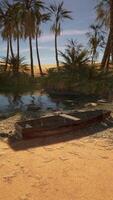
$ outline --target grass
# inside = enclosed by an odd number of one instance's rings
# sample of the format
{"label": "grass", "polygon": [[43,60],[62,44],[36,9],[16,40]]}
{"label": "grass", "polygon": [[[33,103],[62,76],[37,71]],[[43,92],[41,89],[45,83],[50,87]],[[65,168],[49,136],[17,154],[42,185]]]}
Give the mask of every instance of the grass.
{"label": "grass", "polygon": [[0,74],[0,92],[3,93],[23,93],[36,90],[38,87],[38,82],[36,77],[33,81],[29,74],[23,73],[19,73],[18,76],[12,76],[12,74],[8,72],[3,72],[1,73]]}
{"label": "grass", "polygon": [[87,65],[77,68],[74,68],[74,70],[68,69],[68,70],[62,67],[61,68],[58,72],[56,69],[52,69],[48,70],[48,74],[46,77],[40,78],[41,87],[46,89],[46,90],[50,92],[54,91],[62,93],[70,93],[70,92],[74,94],[79,93],[81,93],[89,95],[107,96],[111,93],[113,92],[113,73],[112,69],[110,72],[103,72],[99,70],[96,66],[91,66]]}
{"label": "grass", "polygon": [[57,93],[66,94],[64,93],[79,94],[92,95],[108,97],[111,92],[112,95],[113,89],[113,70],[109,70],[111,71],[105,73],[99,70],[99,68],[95,66],[93,66],[86,65],[76,68],[69,68],[61,67],[59,71],[55,68],[48,69],[48,74],[45,76],[41,77],[37,77],[33,80],[30,75],[30,74],[23,72],[25,73],[19,73],[18,76],[13,76],[11,73],[7,72],[1,72],[0,75],[0,92],[3,93],[24,93],[34,91],[42,88],[46,90],[49,93]]}

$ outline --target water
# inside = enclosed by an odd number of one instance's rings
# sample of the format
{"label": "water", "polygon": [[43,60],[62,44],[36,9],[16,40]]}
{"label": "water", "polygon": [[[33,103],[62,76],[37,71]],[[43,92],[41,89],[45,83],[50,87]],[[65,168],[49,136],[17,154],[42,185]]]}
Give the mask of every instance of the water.
{"label": "water", "polygon": [[[92,97],[91,96],[88,100],[88,97],[80,97],[76,98],[56,97],[51,98],[48,94],[38,91],[34,93],[29,93],[21,95],[22,94],[1,94],[0,97],[0,112],[1,116],[3,113],[22,112],[31,112],[29,111],[38,112],[54,111],[65,110],[72,110],[77,108],[84,107],[84,104],[88,102],[94,102],[94,98]],[[113,106],[112,104],[112,108],[113,110]],[[34,108],[33,110],[31,109]],[[110,105],[111,107],[111,104]],[[108,108],[108,105],[107,106]]]}
{"label": "water", "polygon": [[[38,91],[39,92],[32,93],[22,94],[24,95],[16,94],[1,94],[0,97],[0,113],[8,113],[18,111],[22,112],[30,110],[30,107],[32,111],[32,106],[34,108],[36,108],[36,110],[45,111],[49,110],[54,111],[65,109],[65,105],[60,101],[56,99],[52,99],[48,94],[42,93]],[[35,109],[33,110],[34,112],[35,110]]]}

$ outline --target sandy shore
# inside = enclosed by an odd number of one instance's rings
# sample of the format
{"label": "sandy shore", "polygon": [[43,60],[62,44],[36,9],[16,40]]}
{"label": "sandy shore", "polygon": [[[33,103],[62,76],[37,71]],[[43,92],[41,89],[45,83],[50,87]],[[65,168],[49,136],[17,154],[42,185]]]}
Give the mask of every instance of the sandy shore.
{"label": "sandy shore", "polygon": [[[37,139],[28,141],[22,141],[9,143],[7,140],[1,140],[0,143],[0,200],[92,200],[113,200],[113,145],[112,140],[108,138],[104,139],[100,137],[95,137],[91,136],[78,138],[79,139],[74,138],[75,133],[73,133],[73,137],[67,136],[62,136],[54,138]],[[103,135],[107,133],[113,133],[113,127],[108,128],[108,127],[101,129],[97,127],[96,132],[100,131]],[[81,131],[85,133],[88,131],[90,136],[91,131],[96,127],[94,127]],[[15,117],[10,118],[8,130],[10,128],[12,129],[10,121],[13,121]]]}

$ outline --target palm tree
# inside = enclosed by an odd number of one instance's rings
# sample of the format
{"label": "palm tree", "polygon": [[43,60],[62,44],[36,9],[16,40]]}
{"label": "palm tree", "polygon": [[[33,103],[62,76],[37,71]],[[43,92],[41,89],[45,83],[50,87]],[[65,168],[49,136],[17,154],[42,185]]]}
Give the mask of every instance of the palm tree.
{"label": "palm tree", "polygon": [[101,1],[97,4],[96,8],[96,12],[97,16],[96,15],[96,20],[99,24],[100,26],[104,26],[105,28],[109,28],[110,23],[110,19],[109,4],[109,0],[99,0]]}
{"label": "palm tree", "polygon": [[111,47],[110,45],[111,50],[112,62],[113,65],[113,0],[108,0],[110,1],[109,5],[110,3],[110,26],[111,40],[111,45],[110,43]]}
{"label": "palm tree", "polygon": [[79,43],[77,41],[72,39],[73,40],[69,40],[64,53],[60,51],[60,55],[61,55],[64,61],[62,62],[61,62],[65,68],[71,70],[69,69],[74,69],[78,67],[80,67],[87,63],[88,59],[89,59],[88,56],[88,51],[85,49],[83,49],[81,44],[77,44]]}
{"label": "palm tree", "polygon": [[3,30],[4,24],[5,19],[6,17],[1,5],[0,6],[0,28],[1,36],[3,40],[7,41],[7,51],[6,56],[7,54],[5,62],[5,67],[4,71],[8,70],[7,69],[8,62],[9,52],[9,37],[7,32]]}
{"label": "palm tree", "polygon": [[9,53],[10,47],[9,38],[6,32],[2,32],[1,35],[3,40],[7,41],[6,54],[5,62],[5,66],[4,71],[6,71],[8,67],[8,65]]}
{"label": "palm tree", "polygon": [[41,35],[42,31],[41,33],[40,27],[41,23],[43,23],[49,20],[50,18],[49,13],[43,13],[45,14],[38,13],[37,17],[36,26],[36,49],[38,64],[41,77],[43,75],[43,71],[42,70],[40,58],[39,51],[38,43],[38,39]]}
{"label": "palm tree", "polygon": [[39,51],[39,49],[38,45],[39,47],[38,42],[38,38],[40,37],[41,33],[41,32],[37,27],[36,36],[36,50],[38,63],[40,74],[42,77],[43,73],[41,65]]}
{"label": "palm tree", "polygon": [[92,63],[93,65],[96,58],[97,60],[98,54],[98,47],[103,48],[104,46],[104,36],[101,32],[100,30],[100,26],[98,25],[93,24],[90,26],[90,30],[92,30],[86,34],[89,39],[88,44],[91,50],[90,52],[91,52]]}
{"label": "palm tree", "polygon": [[7,63],[9,55],[9,46],[10,48],[10,49],[12,57],[14,57],[13,49],[12,44],[12,40],[14,29],[13,19],[12,10],[12,4],[11,4],[6,0],[4,2],[3,0],[0,4],[0,22],[1,24],[0,29],[2,38],[7,41],[7,53],[6,66],[5,71],[7,68]]}
{"label": "palm tree", "polygon": [[35,33],[37,14],[43,6],[43,5],[42,1],[38,0],[29,0],[31,1],[23,0],[15,0],[15,2],[19,3],[21,16],[21,23],[24,28],[24,36],[25,40],[27,37],[29,40],[30,55],[31,65],[31,76],[34,77],[34,73],[33,56],[32,39],[35,38]]}
{"label": "palm tree", "polygon": [[19,57],[19,61],[18,59],[18,55],[14,56],[16,57],[12,57],[12,56],[8,58],[8,63],[10,67],[11,71],[12,70],[14,77],[16,74],[17,76],[20,68],[22,69],[23,67],[23,69],[28,66],[27,65],[25,62],[25,58],[23,57]]}
{"label": "palm tree", "polygon": [[55,50],[56,64],[58,69],[59,69],[59,65],[58,54],[57,41],[57,37],[60,35],[61,31],[61,25],[65,18],[66,19],[72,19],[71,15],[70,17],[71,11],[69,11],[62,6],[64,6],[64,2],[63,1],[57,5],[56,3],[50,5],[48,9],[49,9],[51,16],[52,22],[53,20],[53,26],[52,24],[51,30],[55,35]]}
{"label": "palm tree", "polygon": [[14,40],[18,41],[17,42],[17,56],[14,56],[18,58],[18,65],[17,72],[19,69],[19,65],[20,51],[20,39],[23,38],[23,29],[21,25],[21,15],[19,11],[20,11],[20,4],[18,3],[14,3],[12,6],[12,20],[14,25],[14,29],[13,36]]}
{"label": "palm tree", "polygon": [[104,53],[101,64],[101,67],[104,69],[108,69],[110,58],[112,59],[112,65],[113,63],[113,0],[101,0],[101,2],[97,5],[96,9],[97,13],[97,21],[98,21],[103,25],[109,30],[108,37],[105,50]]}

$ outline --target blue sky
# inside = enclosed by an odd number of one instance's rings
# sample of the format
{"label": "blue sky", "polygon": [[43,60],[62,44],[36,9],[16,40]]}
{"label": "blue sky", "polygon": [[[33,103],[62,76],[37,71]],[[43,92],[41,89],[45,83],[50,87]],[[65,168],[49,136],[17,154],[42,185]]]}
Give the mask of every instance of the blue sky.
{"label": "blue sky", "polygon": [[[95,19],[95,13],[94,8],[97,2],[97,0],[64,0],[64,7],[69,10],[73,12],[72,13],[73,20],[66,20],[62,25],[62,30],[63,30],[61,35],[58,39],[58,49],[63,51],[65,47],[67,40],[72,38],[83,44],[85,47],[87,44],[87,38],[85,34],[88,31],[89,25],[93,23]],[[39,40],[39,46],[41,62],[43,64],[51,64],[55,63],[54,43],[54,36],[50,31],[51,22],[48,23],[43,25],[42,26],[42,31],[43,33]],[[21,56],[25,56],[28,63],[29,63],[29,48],[28,41],[21,41]],[[0,44],[2,47],[0,51],[0,56],[5,56],[6,54],[6,43],[1,40],[0,39]],[[35,50],[35,41],[33,41],[34,65],[35,64],[37,64],[37,60]],[[54,2],[53,1],[53,0],[47,0],[44,2],[50,3]],[[16,44],[14,44],[14,51],[16,51]],[[62,1],[54,0],[56,3]]]}

